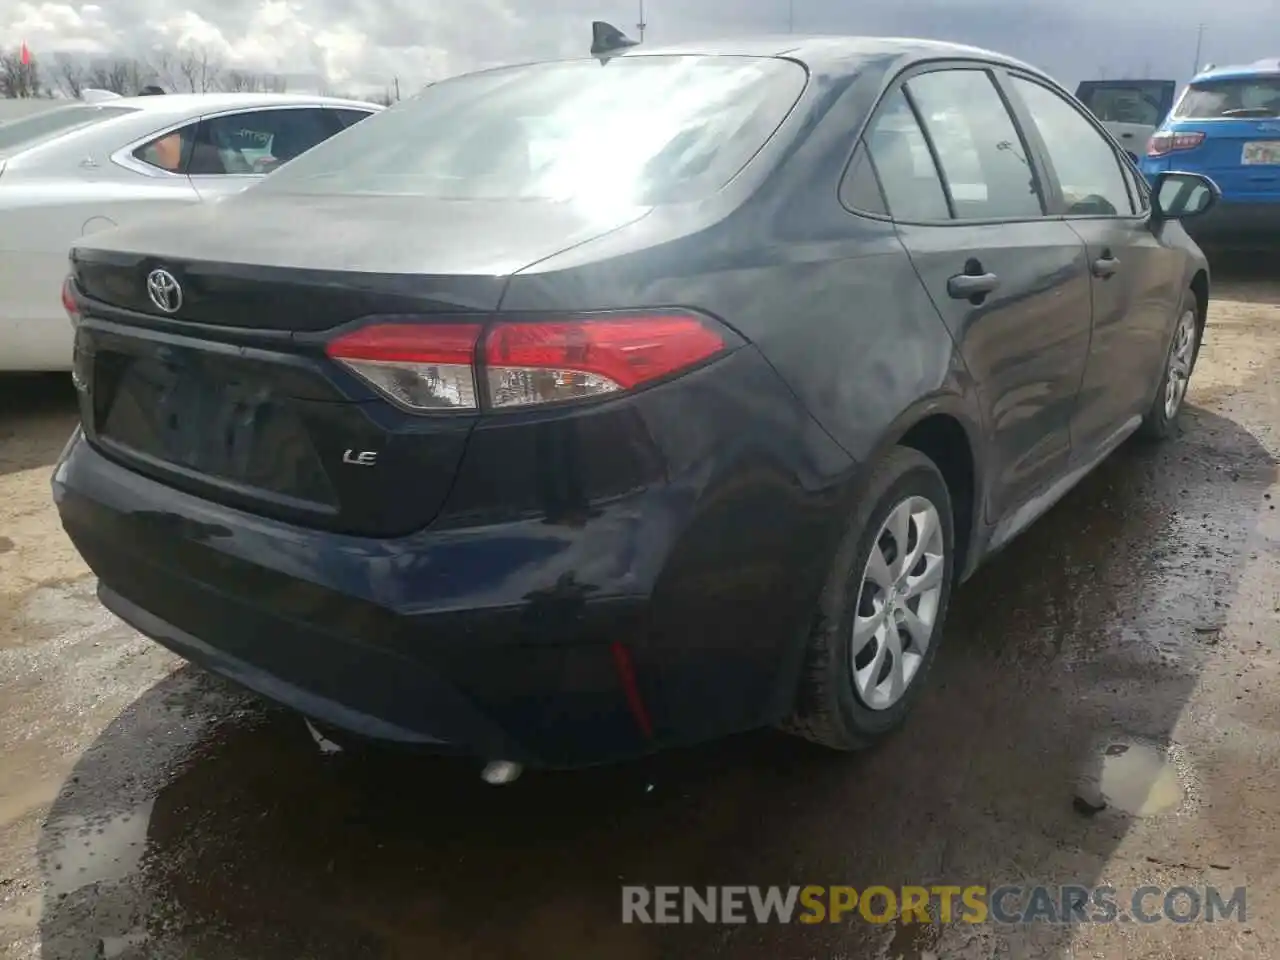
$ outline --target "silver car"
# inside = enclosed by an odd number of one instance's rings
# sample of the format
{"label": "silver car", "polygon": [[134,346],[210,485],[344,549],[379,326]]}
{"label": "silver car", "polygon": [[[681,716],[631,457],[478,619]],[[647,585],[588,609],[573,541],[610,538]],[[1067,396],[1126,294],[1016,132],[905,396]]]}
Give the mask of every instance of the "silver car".
{"label": "silver car", "polygon": [[0,371],[63,371],[72,368],[72,333],[59,300],[70,243],[83,236],[165,211],[242,190],[276,167],[382,108],[372,103],[306,95],[236,93],[151,96],[71,104],[0,124]]}

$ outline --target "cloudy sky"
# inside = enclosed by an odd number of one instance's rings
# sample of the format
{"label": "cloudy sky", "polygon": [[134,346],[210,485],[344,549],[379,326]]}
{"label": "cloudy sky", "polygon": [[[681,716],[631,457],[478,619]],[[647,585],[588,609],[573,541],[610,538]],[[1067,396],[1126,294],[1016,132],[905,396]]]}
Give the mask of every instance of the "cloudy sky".
{"label": "cloudy sky", "polygon": [[[96,0],[82,3],[0,0],[0,46],[13,47],[25,39],[36,58],[57,52],[144,55],[157,48],[199,44],[231,67],[291,74],[317,74],[345,87],[381,86],[398,76],[404,89],[480,66],[586,52],[591,18],[607,19],[633,34],[639,0]],[[1025,0],[792,0],[795,32],[929,36],[977,44],[1017,55],[1049,70],[1065,84],[1100,76],[1140,75],[1186,79],[1193,65],[1198,24],[1205,21],[1202,61],[1231,62],[1280,55],[1280,0]],[[743,32],[787,32],[789,0],[646,0],[647,40],[656,43]]]}

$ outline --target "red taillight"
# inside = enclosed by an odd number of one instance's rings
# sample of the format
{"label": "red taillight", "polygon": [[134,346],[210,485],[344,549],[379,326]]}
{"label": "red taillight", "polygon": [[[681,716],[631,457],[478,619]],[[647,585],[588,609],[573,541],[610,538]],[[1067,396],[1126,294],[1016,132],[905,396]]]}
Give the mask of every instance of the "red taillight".
{"label": "red taillight", "polygon": [[413,410],[473,410],[478,407],[473,363],[481,324],[420,324],[392,322],[368,326],[339,337],[327,345],[326,352],[393,400]]}
{"label": "red taillight", "polygon": [[64,281],[61,292],[61,301],[65,311],[73,324],[78,323],[81,318],[80,310],[74,295],[73,282],[71,278],[67,277]]}
{"label": "red taillight", "polygon": [[1161,157],[1173,152],[1192,149],[1199,146],[1204,140],[1206,134],[1198,132],[1177,133],[1165,132],[1152,135],[1147,145],[1147,157]]}
{"label": "red taillight", "polygon": [[630,390],[705,361],[722,351],[726,345],[722,336],[694,316],[682,314],[644,314],[563,322],[495,324],[486,338],[484,356],[490,400],[494,407],[524,406]]}
{"label": "red taillight", "polygon": [[715,357],[728,347],[727,332],[691,313],[650,313],[645,312],[550,321],[499,321],[489,326],[482,349],[476,351],[483,325],[388,322],[372,324],[335,339],[326,348],[329,355],[399,404],[415,411],[479,409],[477,377],[482,378],[487,388],[487,406],[498,408],[524,407],[623,392],[678,373]]}

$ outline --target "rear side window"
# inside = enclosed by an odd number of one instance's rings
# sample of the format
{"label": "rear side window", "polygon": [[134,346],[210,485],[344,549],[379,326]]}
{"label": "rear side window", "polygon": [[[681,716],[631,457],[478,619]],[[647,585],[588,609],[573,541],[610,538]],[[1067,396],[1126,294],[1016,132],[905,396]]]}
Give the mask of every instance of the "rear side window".
{"label": "rear side window", "polygon": [[1156,126],[1163,120],[1166,109],[1164,105],[1166,96],[1172,85],[1164,81],[1142,82],[1090,82],[1082,83],[1077,93],[1078,97],[1101,121]]}
{"label": "rear side window", "polygon": [[840,198],[845,207],[854,211],[882,216],[889,214],[877,178],[865,145],[860,143],[850,164],[840,188]]}
{"label": "rear side window", "polygon": [[958,219],[1003,219],[1040,217],[1044,212],[1024,143],[988,72],[979,69],[933,71],[910,79],[906,86],[918,109],[940,162]]}
{"label": "rear side window", "polygon": [[1261,76],[1246,78],[1198,81],[1190,86],[1174,110],[1173,116],[1185,119],[1210,119],[1236,117],[1280,117],[1280,76]]}
{"label": "rear side window", "polygon": [[772,58],[697,56],[628,56],[602,63],[592,60],[547,63],[485,71],[434,84],[415,97],[360,123],[359,135],[336,138],[292,164],[261,185],[267,192],[410,195],[432,198],[502,200],[596,198],[605,202],[667,203],[698,199],[719,189],[738,173],[769,139],[803,91],[808,75],[798,63]]}
{"label": "rear side window", "polygon": [[879,177],[889,212],[895,219],[912,221],[949,220],[950,214],[944,189],[926,139],[901,88],[897,88],[885,97],[865,136],[865,142]]}
{"label": "rear side window", "polygon": [[134,150],[132,155],[136,160],[170,173],[180,174],[187,173],[199,124],[197,122],[159,136]]}
{"label": "rear side window", "polygon": [[0,124],[0,153],[12,154],[76,129],[96,124],[112,118],[135,112],[133,108],[109,106],[95,106],[83,105],[52,109],[46,112]]}

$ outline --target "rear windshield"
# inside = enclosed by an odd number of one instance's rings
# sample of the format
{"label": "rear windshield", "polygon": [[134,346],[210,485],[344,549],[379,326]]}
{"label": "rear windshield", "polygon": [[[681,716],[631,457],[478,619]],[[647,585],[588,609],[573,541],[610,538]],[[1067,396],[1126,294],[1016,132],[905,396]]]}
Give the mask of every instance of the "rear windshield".
{"label": "rear windshield", "polygon": [[1078,91],[1078,98],[1102,121],[1156,126],[1163,120],[1166,109],[1165,98],[1171,92],[1166,81],[1127,81],[1122,83],[1083,82]]}
{"label": "rear windshield", "polygon": [[1181,118],[1204,119],[1238,117],[1280,117],[1280,76],[1261,76],[1247,78],[1200,81],[1192,84],[1174,111],[1174,116]]}
{"label": "rear windshield", "polygon": [[76,128],[90,125],[134,111],[129,107],[80,105],[52,109],[46,112],[0,124],[0,154],[10,154],[70,131]]}
{"label": "rear windshield", "polygon": [[691,56],[629,56],[602,63],[592,60],[547,63],[476,73],[437,84],[311,150],[270,176],[256,189],[279,193],[411,195],[431,198],[494,200],[568,199],[590,196],[648,204],[693,200],[718,190],[739,172],[775,131],[804,89],[808,74],[795,62],[766,58]]}

